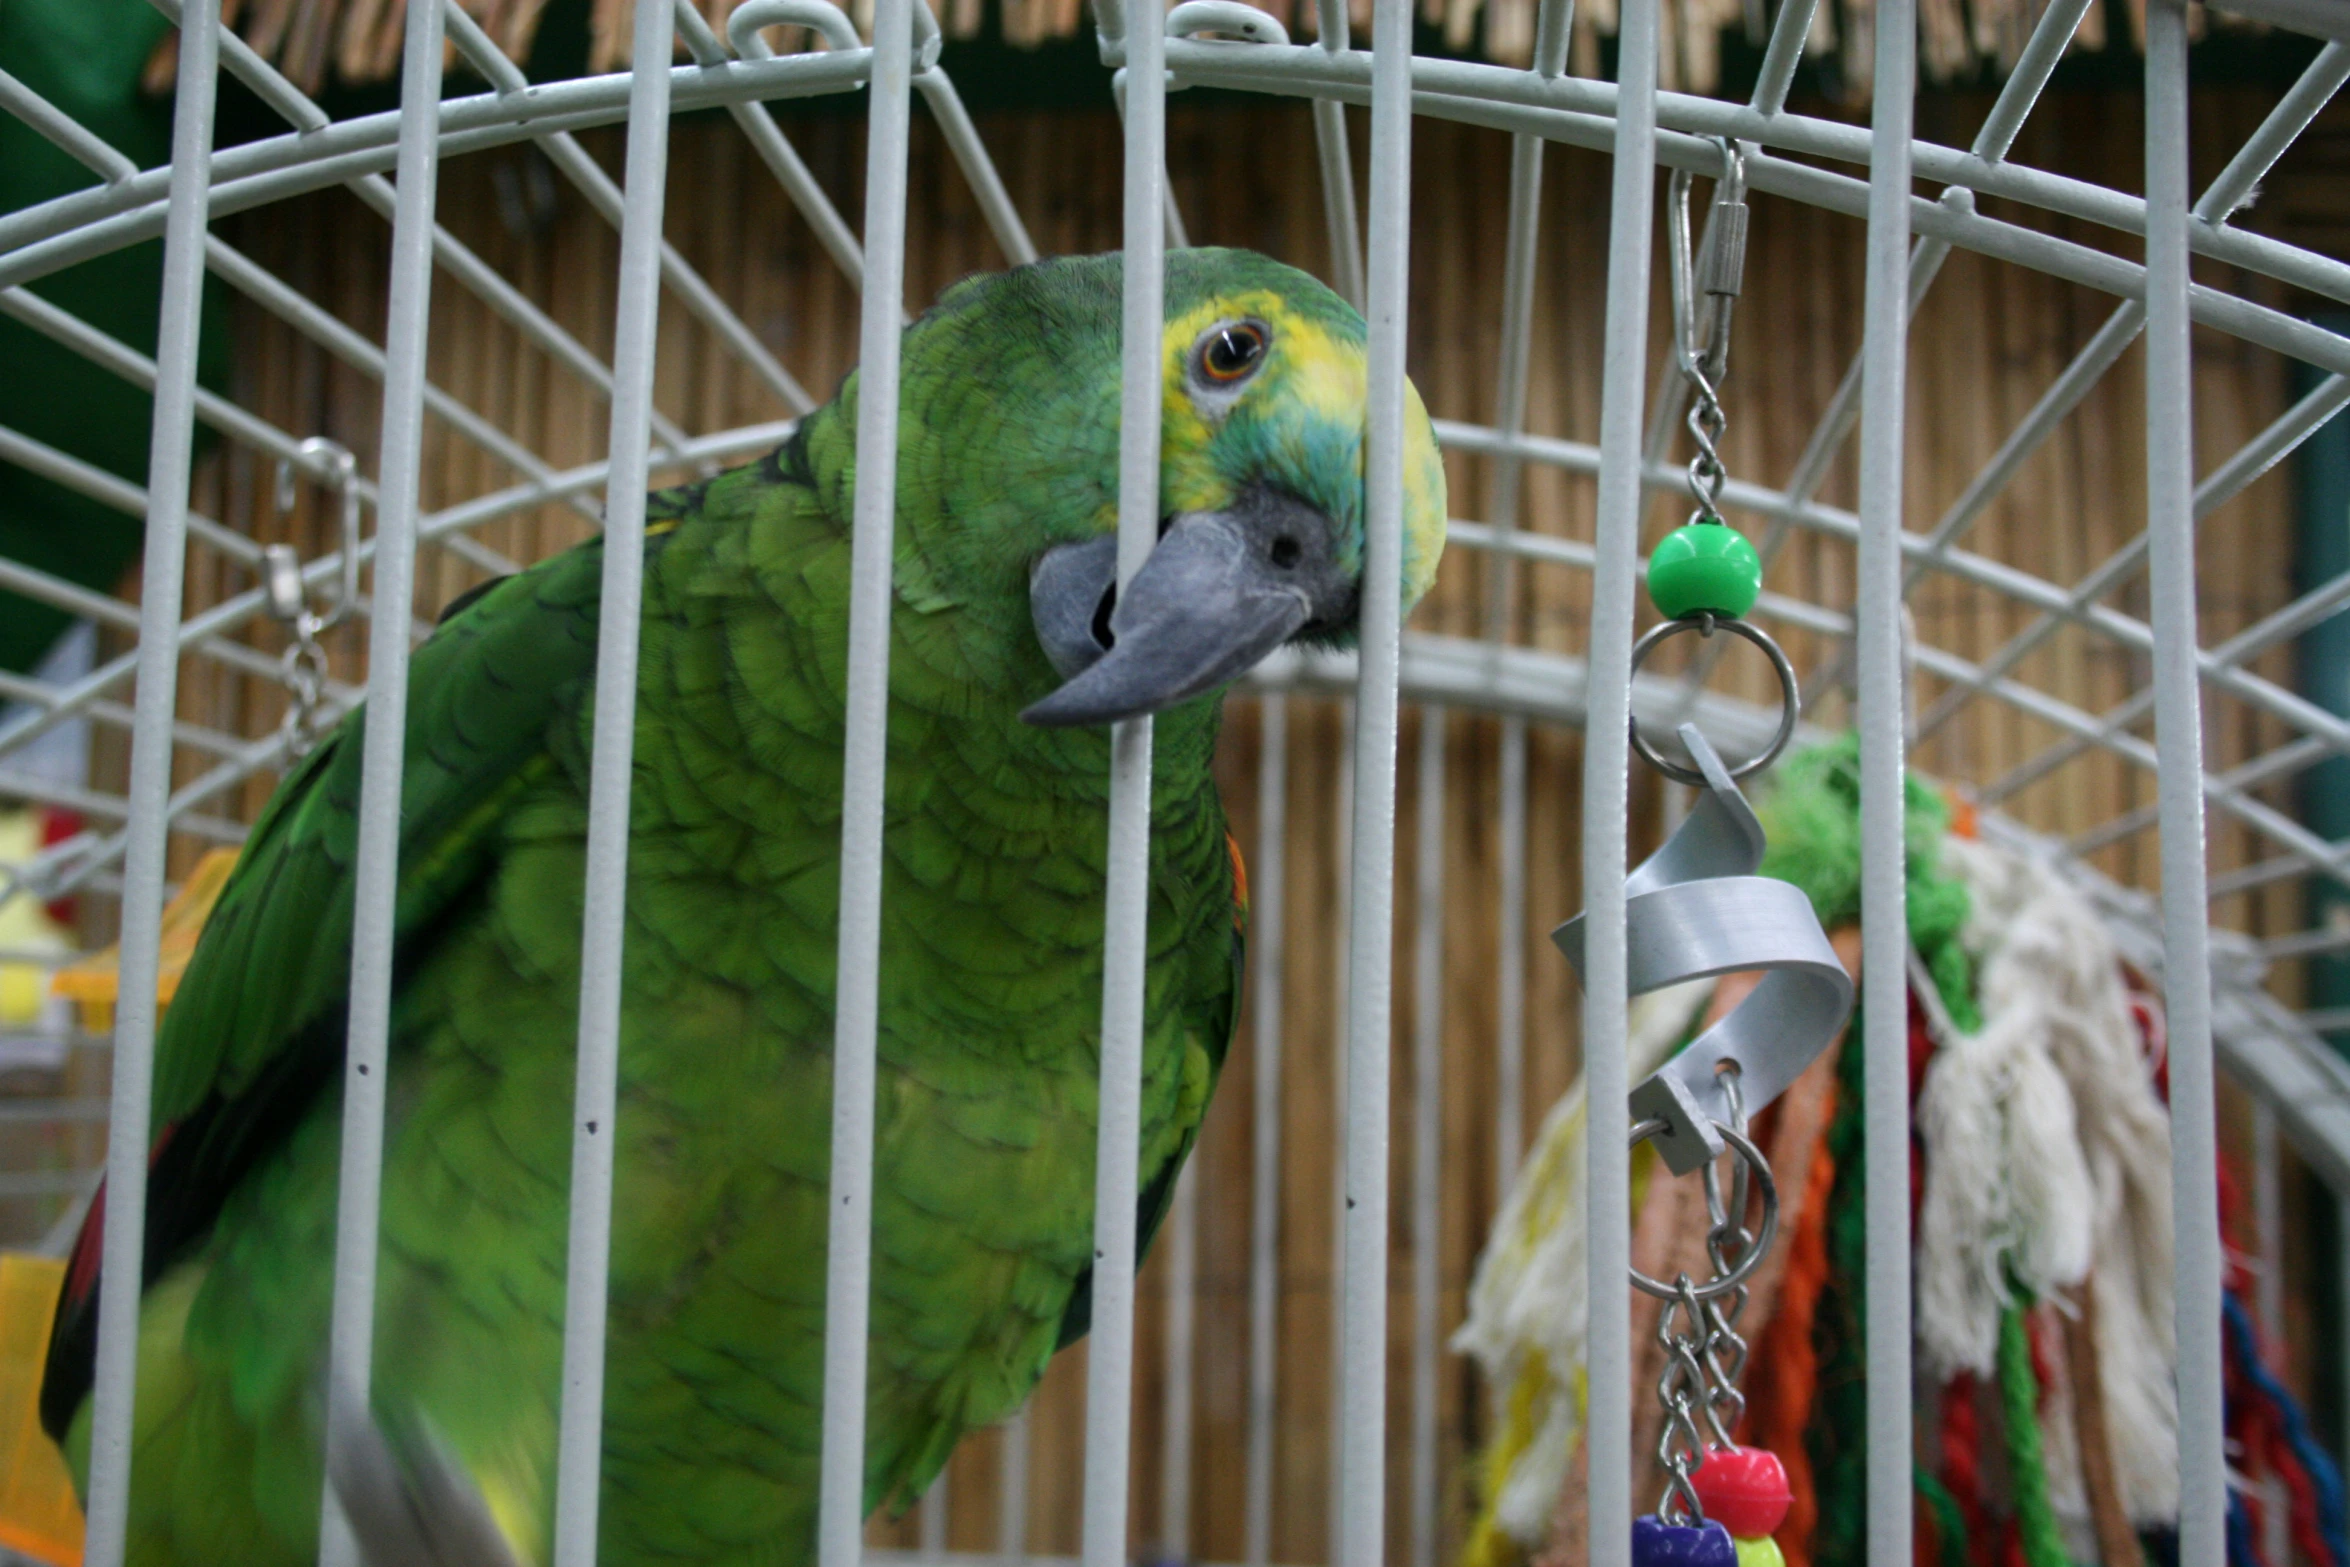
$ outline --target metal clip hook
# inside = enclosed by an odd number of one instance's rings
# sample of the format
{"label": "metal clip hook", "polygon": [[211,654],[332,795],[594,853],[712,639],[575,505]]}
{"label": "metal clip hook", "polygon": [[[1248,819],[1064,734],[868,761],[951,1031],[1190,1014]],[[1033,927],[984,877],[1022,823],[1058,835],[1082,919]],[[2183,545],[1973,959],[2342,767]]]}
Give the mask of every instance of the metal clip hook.
{"label": "metal clip hook", "polygon": [[[1733,138],[1716,138],[1723,155],[1723,170],[1716,180],[1701,257],[1693,255],[1690,209],[1691,172],[1676,168],[1669,185],[1670,268],[1677,353],[1684,370],[1707,392],[1717,389],[1725,369],[1734,302],[1741,291],[1748,236],[1744,151]],[[1700,321],[1697,295],[1706,295],[1711,309]]]}
{"label": "metal clip hook", "polygon": [[[1721,523],[1719,499],[1727,474],[1718,446],[1727,421],[1718,395],[1726,366],[1734,304],[1742,284],[1747,234],[1743,154],[1735,140],[1720,138],[1724,166],[1715,186],[1701,261],[1693,263],[1689,206],[1691,174],[1676,169],[1670,184],[1668,228],[1676,357],[1694,390],[1686,422],[1697,449],[1687,469],[1694,507],[1690,522]],[[1701,324],[1696,297],[1702,291],[1709,305]]]}

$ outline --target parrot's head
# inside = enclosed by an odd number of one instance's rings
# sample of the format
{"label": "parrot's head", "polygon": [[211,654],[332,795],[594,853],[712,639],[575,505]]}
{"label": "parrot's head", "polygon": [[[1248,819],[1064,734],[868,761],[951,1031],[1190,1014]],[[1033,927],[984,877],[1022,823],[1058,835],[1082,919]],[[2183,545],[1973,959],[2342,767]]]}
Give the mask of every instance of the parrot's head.
{"label": "parrot's head", "polygon": [[[1159,541],[1122,596],[1117,585],[1116,482],[1080,536],[1053,540],[1031,562],[1029,605],[1036,638],[1064,682],[1022,714],[1029,723],[1057,727],[1100,724],[1152,712],[1222,687],[1286,641],[1351,641],[1356,625],[1365,560],[1366,330],[1361,316],[1315,279],[1250,252],[1194,249],[1168,255],[1161,355],[1163,395]],[[1446,500],[1443,467],[1425,408],[1406,382],[1402,607],[1407,613],[1432,582],[1444,539]],[[1107,407],[1117,408],[1121,376],[1113,338],[1093,345],[1099,363],[1086,367]]]}
{"label": "parrot's head", "polygon": [[[933,332],[943,329],[954,391],[952,470],[937,473],[944,514],[932,519],[915,567],[967,608],[993,597],[999,627],[1025,621],[1025,720],[1046,727],[1094,726],[1158,711],[1219,690],[1285,642],[1350,643],[1356,631],[1365,558],[1366,329],[1361,315],[1312,277],[1248,251],[1197,248],[1166,256],[1159,541],[1123,593],[1116,582],[1122,273],[1117,255],[1059,259],[957,284],[907,337],[908,398]],[[1447,490],[1427,411],[1406,382],[1401,608],[1407,613],[1432,583],[1444,542]],[[934,404],[926,419],[933,432],[948,423]]]}

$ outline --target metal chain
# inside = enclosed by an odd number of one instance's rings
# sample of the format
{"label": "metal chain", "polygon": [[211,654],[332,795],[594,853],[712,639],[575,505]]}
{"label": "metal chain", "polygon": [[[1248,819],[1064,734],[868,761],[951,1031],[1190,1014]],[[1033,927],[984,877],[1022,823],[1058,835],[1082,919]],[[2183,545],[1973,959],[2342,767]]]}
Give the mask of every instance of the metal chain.
{"label": "metal chain", "polygon": [[[1656,1512],[1665,1523],[1686,1526],[1701,1522],[1703,1515],[1692,1477],[1703,1459],[1707,1445],[1698,1423],[1699,1411],[1707,1405],[1706,1371],[1701,1358],[1701,1327],[1706,1309],[1698,1300],[1693,1282],[1684,1271],[1676,1278],[1677,1298],[1666,1301],[1660,1311],[1656,1336],[1667,1357],[1655,1388],[1665,1416],[1655,1455],[1668,1477]],[[1686,1330],[1675,1330],[1676,1319],[1687,1322]]]}
{"label": "metal chain", "polygon": [[[1720,1124],[1739,1139],[1726,1191],[1717,1166],[1708,1163],[1701,1174],[1710,1224],[1706,1245],[1713,1272],[1703,1285],[1681,1271],[1660,1310],[1655,1336],[1666,1355],[1655,1389],[1664,1417],[1655,1455],[1667,1478],[1656,1514],[1666,1524],[1689,1526],[1704,1521],[1693,1477],[1709,1451],[1732,1448],[1746,1404],[1739,1385],[1749,1357],[1749,1346],[1736,1329],[1749,1298],[1745,1278],[1751,1273],[1755,1251],[1771,1234],[1775,1185],[1758,1151],[1745,1138],[1747,1121],[1737,1070],[1732,1065],[1724,1073],[1730,1118]],[[1758,1177],[1764,1206],[1764,1230],[1759,1237],[1746,1226],[1747,1207]],[[1637,1138],[1661,1123],[1651,1123],[1635,1134]]]}
{"label": "metal chain", "polygon": [[329,710],[325,699],[329,664],[318,635],[348,617],[356,602],[360,531],[356,457],[348,449],[324,437],[311,437],[299,445],[294,458],[280,460],[276,496],[279,512],[291,510],[295,497],[296,458],[314,472],[323,467],[325,480],[338,494],[341,541],[335,595],[324,614],[310,608],[299,556],[290,544],[271,544],[263,549],[264,589],[271,615],[289,627],[294,638],[281,656],[281,676],[289,691],[289,702],[280,727],[290,758],[297,760],[309,752],[340,715]]}
{"label": "metal chain", "polygon": [[324,648],[316,638],[322,619],[305,609],[293,622],[295,640],[281,654],[281,676],[289,690],[289,702],[278,731],[286,738],[289,759],[298,760],[309,753],[332,720],[323,710],[328,664]]}
{"label": "metal chain", "polygon": [[1696,390],[1686,421],[1697,448],[1687,467],[1689,487],[1695,507],[1688,521],[1724,525],[1718,501],[1726,480],[1726,468],[1719,455],[1718,442],[1726,427],[1726,417],[1713,384],[1699,368],[1685,365],[1685,371]]}
{"label": "metal chain", "polygon": [[[1745,1398],[1739,1386],[1750,1348],[1735,1329],[1748,1301],[1748,1286],[1743,1283],[1704,1302],[1707,1330],[1704,1357],[1708,1378],[1705,1413],[1714,1447],[1733,1447],[1735,1433],[1745,1411]],[[1749,1192],[1749,1173],[1743,1160],[1734,1157],[1729,1196],[1725,1202],[1715,1166],[1708,1165],[1704,1172],[1704,1187],[1712,1226],[1707,1239],[1708,1255],[1719,1277],[1729,1275],[1755,1241],[1744,1224]],[[1747,1127],[1736,1071],[1726,1073],[1732,1128],[1743,1134]]]}

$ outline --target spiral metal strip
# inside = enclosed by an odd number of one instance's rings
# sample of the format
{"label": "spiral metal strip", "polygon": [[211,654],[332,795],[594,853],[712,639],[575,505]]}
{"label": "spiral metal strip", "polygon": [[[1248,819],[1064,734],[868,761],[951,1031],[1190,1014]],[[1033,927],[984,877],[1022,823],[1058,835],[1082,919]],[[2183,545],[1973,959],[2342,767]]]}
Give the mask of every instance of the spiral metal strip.
{"label": "spiral metal strip", "polygon": [[[1678,734],[1707,782],[1694,807],[1665,845],[1629,875],[1626,886],[1628,989],[1634,996],[1690,980],[1761,970],[1763,978],[1740,1004],[1632,1092],[1632,1118],[1664,1122],[1655,1143],[1674,1175],[1688,1175],[1720,1156],[1725,1146],[1716,1123],[1734,1125],[1775,1100],[1841,1030],[1853,1004],[1853,985],[1804,894],[1790,883],[1755,875],[1766,845],[1761,825],[1720,759],[1694,725],[1682,725]],[[1555,929],[1553,938],[1581,979],[1584,972],[1584,915]],[[1735,1069],[1735,1096],[1724,1076]]]}

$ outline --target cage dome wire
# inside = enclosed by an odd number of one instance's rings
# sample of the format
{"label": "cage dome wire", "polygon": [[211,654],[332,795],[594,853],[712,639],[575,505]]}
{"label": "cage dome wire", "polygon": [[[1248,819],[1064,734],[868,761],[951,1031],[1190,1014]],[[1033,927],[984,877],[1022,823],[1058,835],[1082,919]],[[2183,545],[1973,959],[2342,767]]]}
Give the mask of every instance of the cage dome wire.
{"label": "cage dome wire", "polygon": [[[2140,620],[2106,600],[2237,494],[2350,403],[2350,340],[2262,301],[2273,283],[2350,305],[2350,265],[2231,226],[2229,220],[2350,74],[2350,27],[2317,0],[2239,0],[2228,9],[2320,36],[2324,48],[2188,212],[2150,176],[2148,200],[2005,160],[2090,0],[2058,0],[2043,15],[1971,147],[1942,147],[1904,134],[1915,39],[1895,25],[1881,37],[1876,130],[1790,112],[1785,99],[1814,5],[1782,6],[1753,99],[1741,105],[1563,75],[1570,7],[1545,4],[1531,69],[1422,58],[1408,62],[1412,112],[1500,130],[1515,138],[1497,419],[1438,424],[1446,448],[1500,460],[1488,516],[1455,522],[1453,543],[1495,562],[1541,562],[1624,577],[1615,604],[1629,616],[1627,558],[1516,526],[1527,464],[1598,478],[1603,505],[1636,516],[1639,489],[1672,491],[1676,383],[1660,376],[1635,483],[1622,464],[1626,432],[1637,435],[1642,320],[1628,326],[1608,370],[1614,420],[1594,444],[1526,433],[1525,392],[1542,141],[1601,150],[1652,145],[1656,163],[1712,174],[1719,135],[1743,141],[1755,192],[1873,220],[1868,355],[1852,362],[1793,476],[1780,488],[1734,478],[1724,502],[1763,527],[1766,558],[1797,530],[1853,541],[1907,588],[1942,573],[2029,610],[2031,625],[1980,663],[1917,640],[1906,651],[1940,693],[1908,720],[1925,739],[1970,703],[1999,701],[2067,737],[2007,777],[1971,780],[1994,803],[2092,753],[2163,778],[2161,807],[2130,808],[2061,843],[1986,808],[1984,833],[2065,865],[2138,967],[2165,973],[2164,905],[2084,865],[2086,853],[2161,823],[2168,838],[2210,809],[2243,824],[2274,853],[2211,883],[2211,896],[2307,876],[2350,885],[2350,858],[2273,803],[2275,786],[2350,748],[2350,722],[2247,666],[2350,603],[2350,573],[2317,585],[2180,663],[2176,591]],[[259,545],[187,510],[188,432],[197,421],[327,484],[331,458],[191,380],[198,265],[386,384],[386,473],[406,452],[406,529],[490,571],[513,564],[470,537],[482,524],[553,498],[591,515],[597,490],[640,494],[651,463],[724,464],[773,445],[781,425],[690,433],[652,407],[648,389],[653,291],[664,288],[795,414],[814,404],[793,373],[660,232],[658,200],[630,199],[573,135],[599,125],[723,106],[851,282],[891,300],[903,294],[903,91],[923,93],[1006,257],[1037,254],[952,87],[921,0],[902,47],[870,48],[823,7],[759,0],[724,40],[686,0],[639,18],[643,55],[674,26],[691,59],[672,70],[531,85],[457,4],[437,7],[451,47],[492,89],[440,102],[438,120],[396,111],[337,122],[198,3],[181,65],[181,131],[208,141],[213,58],[293,128],[209,157],[145,169],[4,73],[0,104],[91,169],[95,186],[0,218],[0,309],[135,384],[157,388],[158,474],[179,481],[152,494],[17,432],[0,430],[0,457],[149,522],[154,538],[196,537],[259,576]],[[123,824],[43,851],[5,884],[49,897],[91,887],[125,892],[125,986],[148,976],[166,823],[233,839],[215,804],[286,759],[287,737],[170,720],[171,650],[268,676],[277,665],[235,637],[266,610],[259,584],[156,634],[178,593],[149,590],[143,608],[105,599],[18,562],[0,562],[8,588],[143,636],[134,650],[59,681],[12,680],[0,733],[0,786]],[[2326,373],[2314,389],[2185,494],[2153,496],[2148,530],[2076,584],[2052,582],[1967,548],[1968,530],[2149,324],[2184,346],[2186,320]],[[1815,498],[1828,465],[1865,419],[1864,362],[1899,377],[1899,324],[1955,246],[2109,294],[2114,311],[1933,529],[1886,543],[1882,458],[1856,512]],[[1394,338],[1404,255],[1379,229],[1395,215],[1401,53],[1351,50],[1344,10],[1328,8],[1317,46],[1291,46],[1272,19],[1220,0],[1193,0],[1173,13],[1166,38],[1129,36],[1118,6],[1101,14],[1106,62],[1164,56],[1170,82],[1312,98],[1338,286]],[[398,159],[445,158],[528,140],[623,234],[622,338],[609,364],[432,218],[430,180],[385,180]],[[2318,1037],[2337,1018],[2294,1013],[2267,989],[2268,966],[2350,948],[2350,935],[2326,923],[2263,941],[2210,931],[2210,1031],[2216,1055],[2338,1192],[2350,1192],[2350,1076]],[[421,334],[402,332],[399,300],[435,263],[649,437],[561,470],[425,380]],[[1405,633],[1391,675],[1410,702],[1547,726],[1693,715],[1731,747],[1759,739],[1768,715],[1669,675],[1593,682],[1584,660],[1500,641]],[[397,223],[393,325],[372,342],[216,236],[191,246],[205,220],[339,184]],[[879,130],[863,246],[761,102],[862,87],[897,54],[896,131]],[[163,344],[150,360],[24,287],[64,267],[161,234],[172,244]],[[2103,714],[2074,709],[2018,674],[2051,636],[2077,627],[2156,666],[2125,703]],[[2133,732],[2163,702],[2191,716],[2200,699],[2265,715],[2289,736],[2224,773],[2181,778],[2182,742]],[[423,409],[523,477],[523,483],[415,516],[413,452]],[[76,718],[139,734],[126,787],[58,786],[9,763]],[[2178,8],[2154,0],[2148,19],[2150,137],[2180,133],[2186,69]],[[1250,677],[1253,691],[1349,694],[1383,675],[1371,659],[1283,652]],[[2146,245],[2149,265],[1977,211],[1977,196],[2029,205]],[[1871,611],[1766,594],[1759,617],[1842,641],[1865,636]],[[1364,267],[1342,104],[1373,105],[1372,244]],[[813,25],[831,50],[766,60],[749,17]],[[1164,129],[1163,93],[1135,93],[1129,168],[1148,174]],[[2151,369],[2150,445],[2185,428],[2184,364],[2170,382]],[[1655,6],[1626,5],[1624,58],[1655,60]],[[164,736],[209,762],[156,809],[172,779]],[[2242,289],[2187,281],[2188,252],[2225,266]],[[378,560],[377,592],[405,597],[410,566]],[[1390,875],[1374,843],[1357,863],[1358,893]],[[411,47],[406,102],[440,72]],[[1628,290],[1644,298],[1646,258],[1616,254]],[[1382,1003],[1355,1021],[1355,1048],[1387,1027]],[[1172,197],[1149,225],[1182,242]],[[863,341],[895,352],[893,311]],[[1939,200],[1907,199],[1912,177],[1944,184]],[[320,587],[340,568],[327,554],[302,569]],[[370,510],[386,499],[363,477],[351,487]],[[2173,895],[2171,942],[2191,923]],[[1617,215],[1642,211],[1619,180]]]}

